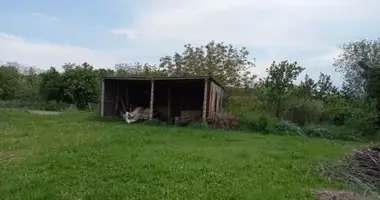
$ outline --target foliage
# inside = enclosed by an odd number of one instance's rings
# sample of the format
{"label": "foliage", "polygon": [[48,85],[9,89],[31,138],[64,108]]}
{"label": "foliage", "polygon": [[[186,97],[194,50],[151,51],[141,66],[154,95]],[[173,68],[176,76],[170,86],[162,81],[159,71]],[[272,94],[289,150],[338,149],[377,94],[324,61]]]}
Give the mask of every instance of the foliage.
{"label": "foliage", "polygon": [[231,45],[227,45],[223,43],[217,43],[214,41],[210,41],[207,45],[203,46],[195,47],[189,44],[184,46],[185,49],[182,54],[176,53],[172,56],[167,56],[160,59],[160,68],[163,69],[168,76],[197,76],[201,75],[206,76],[212,76],[226,86],[242,86],[249,87],[256,76],[252,75],[249,69],[255,64],[248,59],[249,53],[246,48],[237,49]]}
{"label": "foliage", "polygon": [[359,65],[359,62],[364,60],[371,66],[380,63],[380,38],[376,40],[365,40],[353,41],[339,46],[343,52],[335,59],[334,67],[335,65],[336,70],[342,73],[344,77],[346,93],[350,94],[355,97],[360,97],[362,98],[367,96],[367,92],[365,88],[366,83],[366,79],[362,76],[363,70]]}
{"label": "foliage", "polygon": [[237,126],[233,129],[244,131],[250,131],[261,132],[265,133],[269,131],[269,123],[270,117],[263,113],[243,113],[239,115],[239,120]]}
{"label": "foliage", "polygon": [[320,101],[316,100],[294,99],[288,99],[290,100],[284,102],[285,107],[283,112],[280,115],[281,118],[286,120],[291,121],[297,124],[302,125],[309,123],[317,123],[320,121],[322,113],[323,113],[323,103]]}
{"label": "foliage", "polygon": [[319,126],[314,124],[309,124],[303,127],[302,128],[302,133],[307,136],[313,137],[317,137],[331,139],[342,139],[340,138],[334,138],[333,134],[330,131],[330,130],[324,127]]}
{"label": "foliage", "polygon": [[287,94],[290,90],[293,85],[293,82],[299,75],[304,69],[297,64],[297,62],[291,63],[287,61],[283,61],[278,64],[274,62],[272,64],[267,70],[268,75],[265,80],[265,84],[268,90],[267,93],[267,101],[273,105],[275,110],[275,116],[279,117],[280,113],[283,108],[283,102],[285,99]]}
{"label": "foliage", "polygon": [[40,93],[43,99],[47,101],[51,101],[53,100],[59,102],[63,101],[64,89],[62,83],[63,79],[61,74],[53,67],[50,68],[50,69],[46,71],[41,74]]}
{"label": "foliage", "polygon": [[330,95],[337,93],[338,89],[338,88],[334,86],[332,81],[331,80],[331,76],[329,75],[327,75],[321,72],[319,78],[319,79],[316,85],[317,86],[316,90],[316,98],[320,99],[325,101]]}
{"label": "foliage", "polygon": [[[164,72],[157,67],[158,66],[148,64],[148,63],[143,64],[139,63],[130,64],[128,63],[120,63],[115,65],[115,74],[118,76],[166,76],[165,72]],[[108,72],[109,74],[112,72]]]}
{"label": "foliage", "polygon": [[97,101],[99,92],[98,91],[100,88],[97,87],[96,77],[93,71],[93,67],[87,63],[84,63],[81,65],[66,64],[64,67],[65,71],[63,75],[62,79],[64,90],[64,94],[68,99],[68,101],[75,104],[78,109],[84,109],[88,108],[89,103]]}
{"label": "foliage", "polygon": [[301,129],[298,125],[288,121],[284,120],[280,120],[276,123],[275,128],[275,130],[281,133],[293,134],[297,134],[301,135],[302,134],[302,130]]}

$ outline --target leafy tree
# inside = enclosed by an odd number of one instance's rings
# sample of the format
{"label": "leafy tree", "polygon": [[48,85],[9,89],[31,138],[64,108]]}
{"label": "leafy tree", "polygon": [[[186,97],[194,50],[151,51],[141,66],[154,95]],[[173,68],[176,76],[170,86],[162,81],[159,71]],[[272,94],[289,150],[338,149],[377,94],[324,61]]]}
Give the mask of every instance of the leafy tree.
{"label": "leafy tree", "polygon": [[160,68],[164,70],[168,76],[196,76],[205,75],[214,77],[226,86],[244,86],[248,87],[251,86],[252,80],[256,77],[248,70],[255,64],[248,59],[249,53],[245,47],[238,49],[231,45],[227,45],[223,43],[217,43],[212,41],[204,46],[194,47],[189,44],[184,46],[185,50],[180,54],[176,53],[172,56],[167,56],[160,59]]}
{"label": "leafy tree", "polygon": [[116,72],[115,72],[117,76],[165,76],[165,73],[158,68],[157,66],[148,64],[149,63],[142,64],[137,62],[137,63],[132,64],[126,63],[120,63],[115,65]]}
{"label": "leafy tree", "polygon": [[346,94],[352,94],[353,96],[363,98],[367,95],[365,89],[365,80],[363,76],[362,77],[363,69],[359,65],[359,61],[365,60],[369,65],[373,65],[380,62],[380,38],[375,40],[362,40],[348,43],[340,46],[341,50],[343,51],[335,60],[334,67],[335,65],[336,70],[342,73],[344,77]]}
{"label": "leafy tree", "polygon": [[317,84],[317,98],[321,100],[326,100],[327,97],[332,94],[337,92],[338,90],[339,89],[335,86],[334,86],[330,75],[327,75],[321,72]]}
{"label": "leafy tree", "polygon": [[41,77],[40,90],[40,94],[44,100],[49,101],[54,101],[59,102],[63,101],[63,95],[64,89],[62,83],[62,75],[53,67],[50,68],[50,69],[44,72],[40,75]]}
{"label": "leafy tree", "polygon": [[[371,99],[375,101],[375,108],[377,112],[379,117],[380,117],[380,62],[374,64],[370,64],[370,62],[366,62],[364,59],[357,64],[362,68],[362,77],[365,81],[365,90],[367,94],[367,99],[371,101]],[[380,119],[378,119],[377,122],[380,126]]]}
{"label": "leafy tree", "polygon": [[16,68],[12,66],[8,66],[7,65],[3,66],[0,66],[0,99],[5,100],[11,100],[15,98],[16,96],[16,92],[18,84],[18,80],[19,74]]}
{"label": "leafy tree", "polygon": [[304,99],[309,100],[313,98],[314,98],[316,89],[317,87],[317,83],[307,74],[306,74],[303,81],[301,81],[300,85],[297,87],[296,92],[295,90],[297,96]]}
{"label": "leafy tree", "polygon": [[40,75],[40,71],[38,68],[32,67],[24,67],[20,66],[18,70],[19,70],[20,75],[18,80],[19,82],[19,86],[16,93],[16,98],[21,100],[37,102],[39,99],[39,91],[40,87],[39,86],[40,82],[40,78],[39,73]]}
{"label": "leafy tree", "polygon": [[275,113],[276,117],[279,117],[282,108],[282,104],[285,99],[286,94],[288,93],[293,86],[293,81],[296,80],[299,75],[304,69],[304,68],[298,65],[297,62],[291,63],[287,61],[283,61],[278,64],[274,62],[272,64],[267,70],[268,75],[265,80],[265,84],[268,90],[267,97],[267,101],[273,104],[275,108]]}
{"label": "leafy tree", "polygon": [[97,78],[96,73],[94,73],[93,67],[87,63],[83,63],[82,65],[74,65],[70,64],[63,66],[65,70],[62,76],[63,85],[64,89],[64,94],[67,101],[74,103],[78,109],[86,109],[89,103],[97,101],[99,90],[97,82]]}

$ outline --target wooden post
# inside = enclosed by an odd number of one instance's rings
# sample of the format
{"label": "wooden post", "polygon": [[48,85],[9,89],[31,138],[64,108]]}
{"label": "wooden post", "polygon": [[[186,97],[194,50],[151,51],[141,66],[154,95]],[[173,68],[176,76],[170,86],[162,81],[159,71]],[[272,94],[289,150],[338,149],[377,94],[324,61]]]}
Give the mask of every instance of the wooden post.
{"label": "wooden post", "polygon": [[117,88],[116,97],[116,101],[115,112],[117,116],[119,113],[117,113],[118,109],[119,101],[119,94],[120,96],[119,92],[120,94],[119,89],[119,82],[117,82]]}
{"label": "wooden post", "polygon": [[153,114],[154,98],[154,79],[152,79],[151,82],[151,87],[150,102],[149,119],[152,120],[153,118]]}
{"label": "wooden post", "polygon": [[203,121],[206,121],[207,117],[207,101],[208,97],[207,99],[208,95],[208,82],[209,82],[207,78],[203,81],[205,82],[204,87],[204,94],[203,109],[203,113],[202,117]]}
{"label": "wooden post", "polygon": [[171,121],[171,88],[169,85],[168,90],[167,98],[168,104],[168,111],[167,109],[168,115],[168,121]]}
{"label": "wooden post", "polygon": [[129,106],[129,91],[127,86],[126,88],[126,103],[125,101],[126,109],[127,111],[131,112],[131,108],[127,106]]}
{"label": "wooden post", "polygon": [[104,102],[105,94],[104,96],[105,90],[105,83],[103,78],[102,82],[101,91],[101,101],[100,112],[100,116],[103,117],[104,115]]}

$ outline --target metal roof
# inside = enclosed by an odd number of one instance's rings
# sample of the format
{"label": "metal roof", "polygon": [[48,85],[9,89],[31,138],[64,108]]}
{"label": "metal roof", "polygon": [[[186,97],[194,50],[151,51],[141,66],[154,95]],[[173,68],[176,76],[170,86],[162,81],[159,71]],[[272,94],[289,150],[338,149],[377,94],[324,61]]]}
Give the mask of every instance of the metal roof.
{"label": "metal roof", "polygon": [[208,79],[214,82],[218,85],[224,90],[226,89],[217,81],[212,77],[210,76],[198,76],[180,77],[164,77],[146,76],[110,76],[108,77],[102,77],[103,80],[148,80],[163,80],[161,81],[170,80],[174,81],[177,80],[195,80]]}

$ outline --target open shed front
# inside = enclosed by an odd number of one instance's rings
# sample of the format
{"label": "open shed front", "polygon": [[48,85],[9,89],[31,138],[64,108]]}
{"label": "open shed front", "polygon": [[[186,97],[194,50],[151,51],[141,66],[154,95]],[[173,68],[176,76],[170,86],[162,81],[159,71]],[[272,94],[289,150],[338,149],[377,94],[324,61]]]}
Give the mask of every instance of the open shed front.
{"label": "open shed front", "polygon": [[205,78],[187,79],[183,78],[179,79],[161,78],[163,79],[155,78],[119,78],[111,77],[103,79],[102,87],[101,104],[100,112],[101,116],[120,116],[127,111],[131,112],[137,107],[149,108],[149,119],[157,119],[171,123],[173,123],[175,117],[180,117],[186,115],[191,115],[197,120],[206,120],[206,117],[212,112],[216,112],[221,110],[221,102],[223,91],[217,84],[213,83],[212,79]]}

